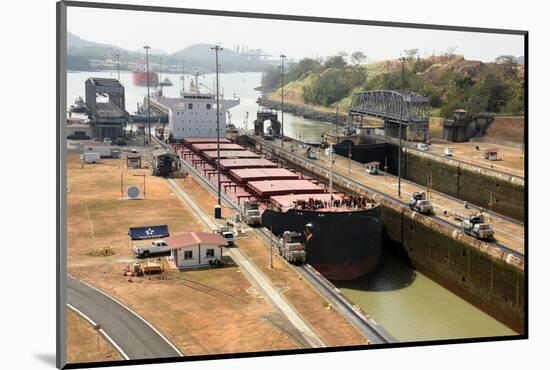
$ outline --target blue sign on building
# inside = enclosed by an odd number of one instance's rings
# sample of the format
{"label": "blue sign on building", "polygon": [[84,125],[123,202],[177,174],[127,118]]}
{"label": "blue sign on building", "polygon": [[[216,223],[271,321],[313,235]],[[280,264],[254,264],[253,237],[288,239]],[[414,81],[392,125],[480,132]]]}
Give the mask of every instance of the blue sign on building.
{"label": "blue sign on building", "polygon": [[156,226],[133,227],[128,229],[128,233],[129,237],[133,240],[137,240],[159,238],[169,237],[168,226],[166,225],[158,225]]}

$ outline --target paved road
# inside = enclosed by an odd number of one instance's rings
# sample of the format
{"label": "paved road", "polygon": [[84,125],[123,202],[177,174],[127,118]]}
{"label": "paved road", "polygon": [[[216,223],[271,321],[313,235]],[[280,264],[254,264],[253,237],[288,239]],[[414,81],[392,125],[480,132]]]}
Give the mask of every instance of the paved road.
{"label": "paved road", "polygon": [[183,355],[171,344],[138,316],[107,295],[72,277],[67,276],[67,302],[99,325],[112,340],[116,343],[129,359],[163,358],[170,357],[179,357]]}

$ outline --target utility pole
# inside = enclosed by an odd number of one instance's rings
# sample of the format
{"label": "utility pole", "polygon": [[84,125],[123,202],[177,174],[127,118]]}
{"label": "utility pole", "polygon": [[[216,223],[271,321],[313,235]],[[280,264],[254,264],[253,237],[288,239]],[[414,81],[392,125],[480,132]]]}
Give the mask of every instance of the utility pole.
{"label": "utility pole", "polygon": [[120,80],[120,54],[115,54],[115,55],[117,58],[117,78],[119,82]]}
{"label": "utility pole", "polygon": [[[399,144],[398,167],[398,198],[401,198],[401,168],[402,146],[402,142],[403,108],[403,101],[400,106],[400,115],[398,135],[399,135]],[[404,91],[404,62],[405,58],[400,56],[401,66],[401,91]]]}
{"label": "utility pole", "polygon": [[270,228],[270,268],[273,268],[273,236],[272,225]]}
{"label": "utility pole", "polygon": [[163,96],[162,73],[162,57],[159,57],[159,78],[160,92],[160,96]]}
{"label": "utility pole", "polygon": [[398,165],[398,198],[401,198],[401,167],[402,147],[402,111],[403,109],[401,105],[400,109],[400,113],[399,128],[398,132],[399,138],[399,146]]}
{"label": "utility pole", "polygon": [[400,57],[399,59],[401,62],[401,90],[404,90],[404,63],[405,59],[404,57]]}
{"label": "utility pole", "polygon": [[182,59],[182,75],[181,79],[182,81],[182,85],[181,92],[183,93],[185,90],[185,77],[184,66],[184,62]]}
{"label": "utility pole", "polygon": [[[148,143],[150,139],[150,123],[151,119],[150,112],[150,80],[149,67],[148,54],[150,47],[151,46],[145,45],[144,48],[146,52],[146,67],[147,89],[147,105],[148,123],[147,121],[148,132],[146,135],[144,132],[144,145]],[[145,132],[145,127],[144,130]]]}
{"label": "utility pole", "polygon": [[284,147],[284,61],[286,57],[286,55],[282,54],[280,55],[281,59],[281,82],[282,80],[281,89],[281,146]]}
{"label": "utility pole", "polygon": [[352,156],[351,151],[351,145],[349,145],[348,148],[348,173],[351,173],[351,160]]}
{"label": "utility pole", "polygon": [[[222,46],[216,45],[210,49],[215,51],[216,73],[216,111],[217,115],[216,119],[217,127],[217,202],[218,206],[221,206],[221,190],[220,167],[220,124],[219,101],[219,68],[218,57],[219,51],[223,50]],[[198,92],[198,71],[197,73],[197,94]]]}
{"label": "utility pole", "polygon": [[333,193],[332,179],[333,169],[333,162],[334,164],[333,157],[333,150],[332,143],[329,148],[330,152],[329,151],[330,169],[329,183],[330,203],[330,207],[332,207]]}

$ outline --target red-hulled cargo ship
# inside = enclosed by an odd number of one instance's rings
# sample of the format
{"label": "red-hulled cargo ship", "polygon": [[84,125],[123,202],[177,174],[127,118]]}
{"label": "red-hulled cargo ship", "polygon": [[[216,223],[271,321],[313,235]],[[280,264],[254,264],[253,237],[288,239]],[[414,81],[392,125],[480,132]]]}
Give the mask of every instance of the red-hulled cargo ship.
{"label": "red-hulled cargo ship", "polygon": [[[302,233],[307,253],[307,262],[327,278],[333,280],[353,280],[367,273],[377,266],[382,252],[382,226],[380,220],[380,206],[363,197],[355,197],[341,193],[330,193],[325,184],[292,169],[281,168],[276,164],[243,147],[223,139],[220,148],[220,180],[223,192],[237,203],[241,204],[247,200],[258,200],[262,214],[262,225],[272,230],[274,234],[280,235],[285,231],[296,231]],[[196,137],[182,139],[181,143],[174,146],[177,153],[203,175],[206,179],[217,185],[216,167],[216,138],[203,138]]]}
{"label": "red-hulled cargo ship", "polygon": [[[147,72],[142,70],[134,70],[132,73],[132,77],[134,85],[141,86],[147,86]],[[157,73],[149,71],[149,86],[154,87],[158,86],[159,84],[159,77]]]}

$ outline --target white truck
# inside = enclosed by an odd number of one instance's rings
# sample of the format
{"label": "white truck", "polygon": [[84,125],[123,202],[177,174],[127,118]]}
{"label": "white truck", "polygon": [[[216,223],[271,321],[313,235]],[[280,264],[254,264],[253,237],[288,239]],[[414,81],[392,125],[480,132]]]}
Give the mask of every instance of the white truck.
{"label": "white truck", "polygon": [[259,209],[259,205],[257,201],[253,200],[245,201],[242,207],[242,217],[245,223],[251,226],[260,225],[261,223],[261,217]]}
{"label": "white truck", "polygon": [[425,192],[413,192],[410,199],[409,206],[411,210],[424,214],[428,215],[433,213],[433,206],[429,200],[427,200]]}
{"label": "white truck", "polygon": [[448,147],[444,148],[444,155],[448,157],[452,157],[454,154],[454,149],[451,147]]}
{"label": "white truck", "polygon": [[297,232],[289,231],[285,231],[279,241],[278,246],[279,255],[281,256],[290,263],[299,264],[305,263],[306,259],[306,253],[304,245],[301,242],[301,234]]}
{"label": "white truck", "polygon": [[317,150],[311,147],[308,147],[306,151],[308,160],[309,159],[316,160],[318,159],[317,153]]}
{"label": "white truck", "polygon": [[88,152],[80,155],[81,162],[87,163],[88,164],[95,163],[99,163],[101,159],[101,157],[99,153]]}
{"label": "white truck", "polygon": [[422,151],[428,151],[429,149],[429,145],[425,143],[418,143],[417,145],[417,149],[421,150]]}
{"label": "white truck", "polygon": [[463,220],[462,225],[462,230],[467,234],[482,240],[492,240],[494,237],[494,231],[490,224],[485,222],[483,214],[480,213]]}
{"label": "white truck", "polygon": [[219,233],[226,242],[227,244],[225,245],[230,246],[234,245],[235,235],[235,233],[231,230],[229,226],[221,226],[217,229],[213,230],[215,233]]}
{"label": "white truck", "polygon": [[155,254],[167,252],[170,250],[167,244],[164,240],[156,240],[147,245],[133,246],[134,255],[135,254],[141,257],[147,257],[152,254]]}

